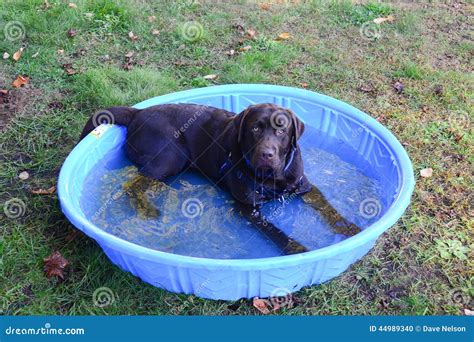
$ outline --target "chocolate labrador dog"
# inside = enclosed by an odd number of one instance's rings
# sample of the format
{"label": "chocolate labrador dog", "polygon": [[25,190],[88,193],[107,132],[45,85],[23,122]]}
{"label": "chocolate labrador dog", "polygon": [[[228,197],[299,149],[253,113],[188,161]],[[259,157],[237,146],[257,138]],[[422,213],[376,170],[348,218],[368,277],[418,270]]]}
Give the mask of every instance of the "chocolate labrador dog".
{"label": "chocolate labrador dog", "polygon": [[[285,253],[290,254],[307,251],[305,247],[287,236],[280,230],[269,222],[260,214],[259,207],[264,202],[293,194],[304,194],[304,200],[321,213],[324,218],[336,231],[352,235],[360,230],[357,226],[343,218],[329,203],[318,189],[310,183],[305,175],[298,140],[304,132],[304,124],[291,110],[272,104],[260,104],[250,106],[237,115],[225,110],[203,105],[189,104],[164,104],[150,107],[141,110],[129,107],[112,107],[103,112],[107,118],[107,123],[113,123],[127,127],[126,152],[129,159],[138,165],[141,173],[152,178],[162,181],[189,168],[196,169],[215,184],[228,190],[237,201],[239,211],[257,227],[279,245]],[[81,135],[81,140],[100,123],[100,114],[90,118]]]}

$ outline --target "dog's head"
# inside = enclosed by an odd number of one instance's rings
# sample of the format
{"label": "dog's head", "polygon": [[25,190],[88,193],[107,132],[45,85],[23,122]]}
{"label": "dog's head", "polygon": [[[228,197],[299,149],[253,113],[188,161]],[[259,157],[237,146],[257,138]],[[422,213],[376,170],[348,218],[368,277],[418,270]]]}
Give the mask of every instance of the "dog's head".
{"label": "dog's head", "polygon": [[265,174],[281,175],[287,165],[291,160],[292,154],[297,147],[297,141],[304,132],[304,125],[291,110],[272,104],[260,104],[250,106],[238,115],[235,120],[238,131],[238,143],[247,162],[251,168],[260,173]]}

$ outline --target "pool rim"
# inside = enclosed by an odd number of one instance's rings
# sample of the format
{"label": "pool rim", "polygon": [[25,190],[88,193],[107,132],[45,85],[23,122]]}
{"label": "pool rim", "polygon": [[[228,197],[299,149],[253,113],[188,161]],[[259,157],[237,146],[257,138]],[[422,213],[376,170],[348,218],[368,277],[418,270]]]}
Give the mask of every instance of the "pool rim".
{"label": "pool rim", "polygon": [[183,101],[188,97],[194,97],[214,94],[218,96],[247,93],[251,94],[260,93],[268,95],[296,97],[307,101],[314,102],[317,96],[317,102],[354,119],[376,135],[391,151],[399,166],[401,180],[401,184],[399,192],[385,213],[376,221],[361,232],[349,238],[329,246],[299,254],[252,259],[219,259],[195,257],[164,252],[136,244],[122,239],[104,231],[76,212],[69,196],[68,178],[73,176],[74,169],[80,161],[80,156],[89,152],[92,147],[98,140],[89,135],[80,142],[70,153],[63,164],[58,181],[58,196],[64,213],[73,225],[95,240],[101,245],[132,256],[156,262],[179,266],[198,268],[206,267],[220,269],[245,270],[259,270],[290,266],[296,263],[310,263],[320,260],[337,256],[343,253],[354,250],[361,246],[374,241],[384,232],[396,223],[410,203],[415,184],[412,164],[405,149],[390,131],[366,113],[346,103],[323,94],[303,89],[275,85],[261,84],[231,84],[186,90],[151,98],[134,105],[135,108],[143,108],[156,104],[157,99],[161,103]]}

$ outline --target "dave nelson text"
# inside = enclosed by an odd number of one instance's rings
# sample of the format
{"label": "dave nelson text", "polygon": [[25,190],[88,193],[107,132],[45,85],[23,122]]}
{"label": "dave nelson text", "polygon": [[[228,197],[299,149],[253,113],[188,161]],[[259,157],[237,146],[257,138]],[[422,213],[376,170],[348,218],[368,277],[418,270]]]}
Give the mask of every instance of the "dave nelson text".
{"label": "dave nelson text", "polygon": [[464,326],[443,325],[441,326],[429,326],[423,325],[422,327],[422,331],[425,332],[466,332],[466,327]]}

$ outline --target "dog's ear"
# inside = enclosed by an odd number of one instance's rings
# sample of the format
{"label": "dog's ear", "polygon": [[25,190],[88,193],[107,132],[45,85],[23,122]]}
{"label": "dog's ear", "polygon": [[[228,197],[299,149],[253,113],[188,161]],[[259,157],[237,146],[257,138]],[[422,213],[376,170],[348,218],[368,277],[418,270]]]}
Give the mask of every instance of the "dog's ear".
{"label": "dog's ear", "polygon": [[234,118],[234,124],[238,132],[237,141],[239,145],[242,139],[244,124],[246,118],[251,109],[251,107],[248,107],[240,113]]}
{"label": "dog's ear", "polygon": [[294,129],[294,142],[296,145],[296,141],[301,137],[304,132],[305,127],[303,122],[299,119],[293,111],[289,109],[286,110],[290,113],[290,114]]}

